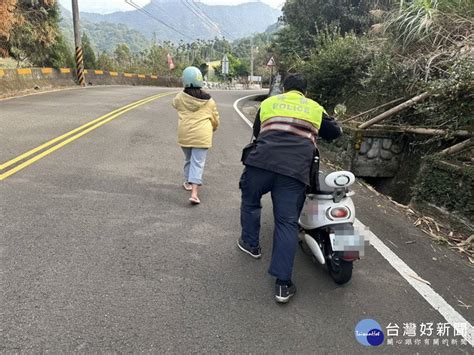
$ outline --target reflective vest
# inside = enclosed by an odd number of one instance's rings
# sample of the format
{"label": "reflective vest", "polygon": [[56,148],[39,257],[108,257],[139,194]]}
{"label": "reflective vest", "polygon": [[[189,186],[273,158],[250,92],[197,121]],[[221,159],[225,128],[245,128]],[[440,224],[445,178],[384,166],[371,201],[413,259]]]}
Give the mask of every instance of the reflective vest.
{"label": "reflective vest", "polygon": [[309,122],[312,126],[318,129],[320,128],[323,115],[326,112],[323,107],[313,100],[307,98],[301,93],[297,91],[290,91],[286,93],[270,97],[263,101],[260,107],[260,120],[263,126],[266,121],[272,119],[272,121],[278,120],[279,117],[284,121],[288,118]]}

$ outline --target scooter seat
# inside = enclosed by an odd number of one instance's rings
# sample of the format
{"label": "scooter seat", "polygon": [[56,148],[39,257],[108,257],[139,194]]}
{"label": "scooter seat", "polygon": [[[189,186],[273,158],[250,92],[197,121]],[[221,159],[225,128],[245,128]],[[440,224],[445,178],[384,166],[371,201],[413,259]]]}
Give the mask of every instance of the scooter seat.
{"label": "scooter seat", "polygon": [[323,174],[320,174],[319,179],[319,184],[316,194],[323,195],[331,195],[334,193],[335,189],[335,188],[328,186],[325,182],[324,176],[321,175]]}

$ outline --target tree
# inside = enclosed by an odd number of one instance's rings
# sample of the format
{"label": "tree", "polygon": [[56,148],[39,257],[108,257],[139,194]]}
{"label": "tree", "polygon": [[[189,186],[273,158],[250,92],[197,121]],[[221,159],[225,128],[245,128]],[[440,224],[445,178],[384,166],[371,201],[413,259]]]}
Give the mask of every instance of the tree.
{"label": "tree", "polygon": [[7,42],[10,37],[10,32],[12,28],[15,23],[15,18],[14,14],[16,2],[16,0],[2,0],[0,3],[0,56],[4,57],[8,55],[8,49]]}
{"label": "tree", "polygon": [[341,30],[342,34],[352,31],[357,33],[361,33],[368,29],[370,22],[369,12],[373,5],[373,1],[369,0],[294,0],[286,2],[282,10],[284,14],[282,20],[298,29],[313,35],[317,33],[318,29],[322,29],[327,26],[338,26]]}
{"label": "tree", "polygon": [[[314,38],[319,32],[328,28],[339,28],[342,35],[349,32],[353,32],[360,34],[369,29],[371,22],[370,11],[374,5],[374,0],[292,0],[286,2],[282,9],[283,13],[281,20],[289,26],[280,33],[286,41],[290,40],[295,42],[299,48],[293,48],[292,52],[297,53],[304,58],[308,53],[308,49],[314,45]],[[286,50],[280,50],[281,53],[286,53]],[[289,43],[285,45],[294,45]]]}
{"label": "tree", "polygon": [[[227,55],[229,62],[229,73],[225,75],[226,78],[230,78],[245,77],[249,75],[249,67],[238,58],[232,55],[233,54],[229,54]],[[220,66],[214,67],[216,75],[222,79],[224,78],[224,74],[222,74],[222,64],[218,65]]]}
{"label": "tree", "polygon": [[97,63],[97,69],[99,69],[109,71],[114,71],[116,70],[116,66],[113,59],[107,53],[103,52],[98,56]]}
{"label": "tree", "polygon": [[119,44],[116,48],[114,52],[115,60],[116,61],[118,65],[122,70],[130,68],[132,64],[133,55],[129,47],[125,44]]}
{"label": "tree", "polygon": [[10,37],[8,43],[8,51],[19,63],[28,59],[35,65],[43,65],[52,54],[52,46],[57,42],[59,34],[59,25],[60,14],[58,6],[54,0],[33,1],[29,0],[18,0],[14,13],[15,19],[15,24],[12,28]]}
{"label": "tree", "polygon": [[82,45],[83,53],[84,67],[87,68],[96,68],[96,57],[91,45],[89,38],[85,32],[82,36]]}
{"label": "tree", "polygon": [[43,62],[43,66],[50,66],[54,68],[68,67],[71,68],[75,65],[73,57],[73,50],[66,43],[62,35],[58,35],[56,41],[50,48],[49,53]]}
{"label": "tree", "polygon": [[168,71],[167,61],[167,57],[168,51],[164,48],[153,43],[148,52],[145,56],[145,63],[148,70],[153,73],[163,73]]}

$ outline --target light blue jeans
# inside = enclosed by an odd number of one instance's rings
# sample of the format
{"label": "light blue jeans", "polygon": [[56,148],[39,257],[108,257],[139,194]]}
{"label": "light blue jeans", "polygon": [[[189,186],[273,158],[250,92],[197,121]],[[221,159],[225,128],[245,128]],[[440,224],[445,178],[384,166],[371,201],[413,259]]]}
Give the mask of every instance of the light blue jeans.
{"label": "light blue jeans", "polygon": [[202,185],[202,177],[206,159],[208,148],[193,148],[181,147],[185,155],[184,174],[185,181],[193,184]]}

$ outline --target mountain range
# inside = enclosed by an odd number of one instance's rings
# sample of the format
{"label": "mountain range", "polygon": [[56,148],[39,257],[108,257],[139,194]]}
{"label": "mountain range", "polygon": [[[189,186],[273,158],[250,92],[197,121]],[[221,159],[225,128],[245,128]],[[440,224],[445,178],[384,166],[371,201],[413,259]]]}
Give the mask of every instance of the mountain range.
{"label": "mountain range", "polygon": [[129,11],[123,11],[107,14],[81,13],[81,19],[91,23],[98,23],[105,22],[115,24],[123,24],[131,29],[139,32],[149,39],[156,35],[157,40],[177,42],[181,40],[188,42],[198,39],[206,40],[223,36],[232,41],[256,33],[265,31],[268,27],[276,22],[281,14],[281,11],[260,2],[251,2],[233,6],[219,5],[208,5],[190,0],[153,0],[142,8]]}
{"label": "mountain range", "polygon": [[[133,30],[124,24],[119,23],[101,22],[94,22],[81,18],[81,29],[89,38],[92,46],[95,52],[105,52],[112,53],[118,45],[124,43],[130,48],[132,52],[138,52],[150,46],[151,40],[147,39],[143,34],[135,30]],[[67,42],[72,47],[74,46],[74,42],[72,15],[67,9],[61,7],[62,19],[60,23],[61,30]]]}

